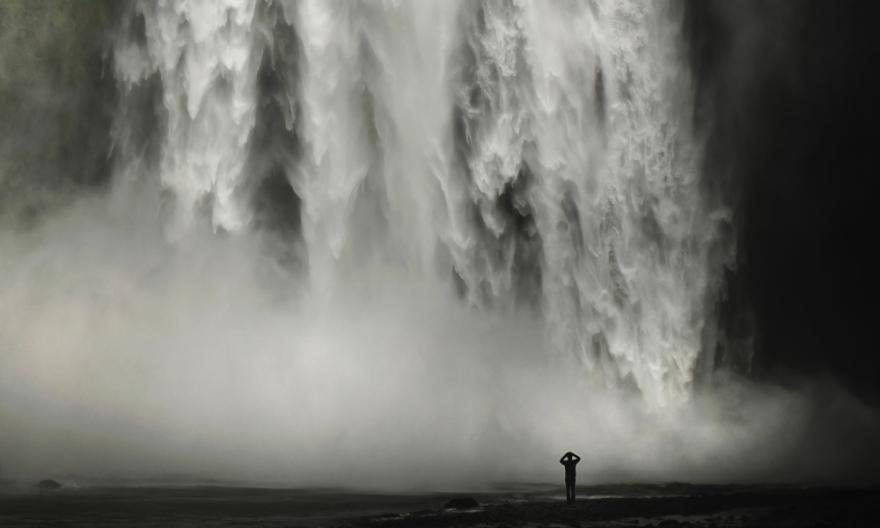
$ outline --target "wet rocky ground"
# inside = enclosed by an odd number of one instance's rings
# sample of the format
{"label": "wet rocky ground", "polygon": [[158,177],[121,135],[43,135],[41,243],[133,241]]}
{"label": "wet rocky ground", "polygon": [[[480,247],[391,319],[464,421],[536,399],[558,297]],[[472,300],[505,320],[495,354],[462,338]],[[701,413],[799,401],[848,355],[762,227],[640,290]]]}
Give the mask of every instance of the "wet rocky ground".
{"label": "wet rocky ground", "polygon": [[[880,526],[880,489],[777,486],[705,486],[673,484],[665,485],[625,485],[580,487],[578,503],[567,506],[559,488],[543,485],[511,485],[488,492],[469,494],[435,493],[385,494],[329,489],[291,489],[215,486],[82,486],[49,490],[26,486],[12,487],[0,492],[0,526],[135,527],[183,526],[246,527],[314,526],[381,527],[453,526],[472,527],[710,527],[857,527]],[[462,509],[444,508],[451,500],[468,497],[477,501],[457,501]]]}

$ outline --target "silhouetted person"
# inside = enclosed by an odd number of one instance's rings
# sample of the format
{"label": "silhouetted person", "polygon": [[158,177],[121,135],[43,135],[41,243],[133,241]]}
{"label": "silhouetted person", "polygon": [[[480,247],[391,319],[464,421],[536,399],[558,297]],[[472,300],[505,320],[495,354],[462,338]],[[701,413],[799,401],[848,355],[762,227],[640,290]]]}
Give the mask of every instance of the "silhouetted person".
{"label": "silhouetted person", "polygon": [[579,456],[569,451],[564,454],[560,460],[560,463],[564,465],[565,469],[566,500],[569,505],[575,501],[575,489],[576,471],[575,467],[580,460],[581,460]]}

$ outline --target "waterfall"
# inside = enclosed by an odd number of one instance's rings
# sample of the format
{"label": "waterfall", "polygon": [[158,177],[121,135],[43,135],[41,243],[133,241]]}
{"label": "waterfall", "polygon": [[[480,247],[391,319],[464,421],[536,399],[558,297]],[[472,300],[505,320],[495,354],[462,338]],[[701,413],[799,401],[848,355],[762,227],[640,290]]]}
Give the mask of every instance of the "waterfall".
{"label": "waterfall", "polygon": [[[301,206],[298,212],[307,271],[302,278],[316,296],[369,279],[363,271],[370,262],[460,293],[463,302],[477,310],[500,312],[533,311],[542,321],[554,355],[574,361],[594,383],[639,388],[646,400],[662,406],[687,399],[720,287],[721,255],[730,256],[718,233],[727,212],[708,205],[722,202],[699,186],[700,143],[691,129],[693,103],[675,3],[600,0],[363,1],[158,0],[137,2],[123,27],[115,49],[115,75],[126,94],[156,78],[161,91],[159,150],[155,173],[168,206],[167,238],[180,244],[203,218],[216,230],[248,237],[256,212],[252,195],[259,172],[248,169],[261,107],[269,98],[281,109],[292,155],[284,157],[282,169]],[[124,143],[132,98],[122,97],[117,142]],[[130,173],[141,154],[124,153],[119,177]],[[295,37],[295,47],[278,44],[278,25]],[[285,88],[270,93],[260,87],[263,73]]]}
{"label": "waterfall", "polygon": [[138,2],[136,8],[142,18],[145,45],[140,50],[129,43],[118,50],[116,57],[117,75],[128,86],[142,81],[155,71],[160,76],[166,116],[159,179],[174,201],[173,216],[169,221],[172,238],[182,236],[200,208],[210,210],[212,225],[219,230],[238,231],[248,223],[248,213],[241,207],[240,186],[247,177],[243,174],[248,140],[255,120],[257,65],[262,52],[256,42],[254,23],[256,0],[222,0],[186,2]]}

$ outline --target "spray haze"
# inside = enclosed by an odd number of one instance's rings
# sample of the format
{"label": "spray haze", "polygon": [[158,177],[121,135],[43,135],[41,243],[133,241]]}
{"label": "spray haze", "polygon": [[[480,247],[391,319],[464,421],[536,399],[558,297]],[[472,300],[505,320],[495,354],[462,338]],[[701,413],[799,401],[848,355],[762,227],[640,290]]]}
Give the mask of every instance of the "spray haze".
{"label": "spray haze", "polygon": [[[286,289],[251,241],[195,237],[184,247],[166,245],[156,218],[132,220],[133,207],[116,209],[91,201],[74,206],[27,236],[4,234],[2,250],[18,256],[4,265],[3,348],[2,390],[4,430],[2,450],[7,474],[24,477],[52,474],[97,479],[213,478],[304,485],[345,483],[365,487],[423,487],[474,486],[494,480],[553,480],[553,454],[576,445],[590,470],[585,479],[751,479],[773,474],[781,456],[799,442],[813,412],[802,394],[732,383],[676,409],[651,410],[638,394],[603,390],[586,381],[579,363],[541,354],[550,348],[538,322],[526,314],[507,316],[481,315],[462,306],[447,290],[437,290],[383,269],[372,270],[370,288],[320,300]],[[790,476],[815,476],[801,466]]]}
{"label": "spray haze", "polygon": [[[831,383],[788,389],[716,367],[749,362],[754,351],[729,346],[722,322],[726,271],[737,261],[733,196],[701,178],[703,141],[693,128],[695,94],[682,33],[682,5],[663,2],[340,2],[227,0],[220,2],[130,2],[106,9],[93,49],[103,59],[99,86],[112,85],[102,107],[112,116],[58,142],[102,144],[108,153],[103,165],[84,161],[72,170],[93,175],[84,180],[9,146],[25,140],[4,129],[0,281],[0,454],[5,472],[20,479],[60,474],[99,479],[207,478],[306,485],[437,488],[555,479],[557,454],[573,448],[585,459],[585,480],[669,480],[830,479],[849,468],[879,435],[874,411]],[[72,184],[11,185],[10,173],[42,172]],[[815,457],[849,433],[848,451]],[[3,87],[15,93],[25,81],[5,74]],[[88,123],[89,104],[66,101]],[[18,206],[34,198],[41,207],[24,215]],[[47,73],[26,80],[51,90]],[[863,463],[861,477],[877,470]]]}

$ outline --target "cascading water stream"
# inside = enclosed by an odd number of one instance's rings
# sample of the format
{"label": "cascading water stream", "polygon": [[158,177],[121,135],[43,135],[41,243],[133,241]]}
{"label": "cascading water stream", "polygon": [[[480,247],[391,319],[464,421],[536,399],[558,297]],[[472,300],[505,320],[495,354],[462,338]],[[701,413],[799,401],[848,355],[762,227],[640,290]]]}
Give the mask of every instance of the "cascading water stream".
{"label": "cascading water stream", "polygon": [[116,62],[118,78],[129,87],[156,73],[160,76],[166,119],[159,178],[173,200],[173,211],[169,220],[170,236],[175,239],[183,235],[201,209],[211,210],[211,223],[216,229],[239,231],[248,223],[248,213],[242,208],[239,187],[246,178],[242,171],[247,157],[247,143],[255,120],[257,67],[262,53],[254,34],[255,0],[224,0],[193,2],[138,2],[136,8],[143,20],[143,46],[139,48],[128,42],[117,50]]}
{"label": "cascading water stream", "polygon": [[200,217],[209,216],[214,229],[247,233],[253,214],[247,197],[256,184],[246,166],[261,97],[258,78],[265,53],[278,54],[269,23],[287,25],[298,40],[297,56],[271,62],[271,75],[285,79],[282,106],[295,109],[285,123],[298,142],[297,156],[285,164],[286,177],[301,203],[301,221],[310,288],[318,296],[370,279],[360,272],[364,262],[376,262],[445,288],[457,288],[470,306],[504,313],[529,308],[539,313],[558,356],[575,357],[595,383],[636,386],[650,403],[662,406],[687,399],[718,289],[722,263],[711,260],[720,239],[716,231],[725,211],[709,210],[697,178],[700,150],[690,130],[692,105],[676,10],[666,3],[485,0],[479,2],[303,1],[139,1],[123,36],[115,53],[116,75],[127,91],[158,74],[164,116],[158,177],[169,201],[169,237],[179,241]]}

